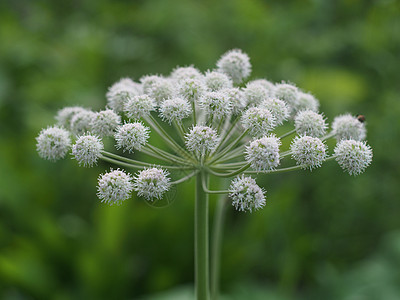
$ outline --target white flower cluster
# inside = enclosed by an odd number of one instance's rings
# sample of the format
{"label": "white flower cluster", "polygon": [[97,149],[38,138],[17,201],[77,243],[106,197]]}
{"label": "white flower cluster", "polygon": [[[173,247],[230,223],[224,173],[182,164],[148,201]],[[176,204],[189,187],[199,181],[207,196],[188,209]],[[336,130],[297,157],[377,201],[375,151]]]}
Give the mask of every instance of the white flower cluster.
{"label": "white flower cluster", "polygon": [[169,173],[163,169],[157,168],[149,168],[141,171],[135,176],[134,190],[137,191],[139,196],[143,196],[148,200],[153,201],[154,199],[158,199],[162,198],[165,192],[169,190],[170,186],[170,178],[167,177]]}
{"label": "white flower cluster", "polygon": [[219,139],[216,130],[210,127],[206,126],[194,126],[186,136],[186,146],[188,150],[202,154],[208,152],[212,152],[216,147],[218,143]]}
{"label": "white flower cluster", "polygon": [[[124,167],[141,170],[133,177],[120,169],[99,176],[98,195],[103,202],[111,204],[120,203],[128,198],[133,190],[148,200],[161,199],[172,185],[182,182],[199,173],[208,173],[212,176],[235,177],[229,189],[233,206],[240,211],[256,211],[265,205],[264,192],[248,174],[255,174],[260,172],[271,173],[302,168],[311,170],[320,167],[327,159],[336,159],[340,167],[351,175],[361,174],[372,161],[372,149],[365,143],[366,133],[364,118],[345,114],[334,118],[330,131],[325,117],[319,110],[320,104],[316,97],[291,83],[283,82],[275,83],[263,78],[248,81],[252,69],[249,56],[240,50],[227,51],[216,63],[215,68],[202,72],[193,66],[177,67],[168,75],[144,75],[137,83],[129,78],[123,78],[111,85],[106,93],[107,107],[98,112],[79,106],[71,106],[59,110],[56,116],[57,125],[42,130],[37,138],[37,151],[42,158],[53,161],[63,159],[69,151],[80,166],[91,167],[97,164],[99,159]],[[154,167],[154,163],[135,160],[138,151],[161,162],[159,167]],[[325,140],[334,137],[338,141],[333,155],[328,156]],[[131,158],[105,151],[110,138],[114,139],[116,148]],[[188,175],[175,181],[171,181],[168,170],[188,171]],[[164,141],[169,150],[151,145],[150,130],[156,133],[157,142]],[[295,162],[291,167],[280,168],[281,163],[291,163],[284,157],[291,157]],[[283,135],[271,133],[279,126],[283,126],[276,131],[288,130]],[[283,144],[292,134],[296,134],[290,143]],[[281,144],[288,151],[280,152]]]}
{"label": "white flower cluster", "polygon": [[241,177],[238,177],[233,180],[229,188],[230,192],[229,196],[232,198],[232,205],[239,211],[247,211],[251,212],[254,210],[258,210],[264,207],[266,203],[264,192],[257,184],[253,178],[242,175]]}

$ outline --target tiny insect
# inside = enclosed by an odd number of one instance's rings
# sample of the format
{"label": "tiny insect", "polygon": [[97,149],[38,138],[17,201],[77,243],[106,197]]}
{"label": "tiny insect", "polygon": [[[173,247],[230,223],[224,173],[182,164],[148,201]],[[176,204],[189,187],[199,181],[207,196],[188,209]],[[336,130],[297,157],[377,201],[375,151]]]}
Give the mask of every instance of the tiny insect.
{"label": "tiny insect", "polygon": [[361,123],[365,122],[365,118],[366,119],[364,115],[357,115],[357,120],[361,122]]}

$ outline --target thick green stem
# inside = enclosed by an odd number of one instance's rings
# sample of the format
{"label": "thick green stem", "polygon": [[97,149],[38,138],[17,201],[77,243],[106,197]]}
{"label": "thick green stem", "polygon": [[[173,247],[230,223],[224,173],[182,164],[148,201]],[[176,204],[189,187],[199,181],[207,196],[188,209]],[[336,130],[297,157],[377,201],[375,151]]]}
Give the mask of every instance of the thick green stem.
{"label": "thick green stem", "polygon": [[196,177],[196,188],[195,211],[195,292],[197,300],[209,300],[209,259],[208,230],[209,232],[208,223],[208,196],[203,189],[202,184],[203,176],[207,183],[208,179],[206,173],[200,172]]}
{"label": "thick green stem", "polygon": [[217,300],[219,295],[219,287],[220,267],[221,253],[223,233],[223,228],[225,216],[225,209],[226,205],[227,197],[226,195],[221,195],[218,200],[213,223],[212,238],[211,261],[211,300]]}

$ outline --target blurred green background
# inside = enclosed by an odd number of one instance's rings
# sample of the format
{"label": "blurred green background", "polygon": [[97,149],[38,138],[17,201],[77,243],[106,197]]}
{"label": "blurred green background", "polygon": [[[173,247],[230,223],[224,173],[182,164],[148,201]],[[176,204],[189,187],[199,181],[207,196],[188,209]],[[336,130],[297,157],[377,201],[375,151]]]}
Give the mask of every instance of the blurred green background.
{"label": "blurred green background", "polygon": [[54,163],[40,159],[35,150],[35,137],[42,128],[54,123],[53,117],[57,110],[67,105],[82,105],[96,110],[104,107],[107,87],[126,75],[136,80],[148,73],[167,74],[177,65],[194,65],[203,71],[213,67],[221,54],[232,48],[240,48],[250,55],[253,68],[252,78],[267,78],[273,81],[287,80],[316,95],[321,100],[321,109],[330,121],[339,113],[365,114],[367,121],[368,141],[374,150],[374,162],[360,177],[349,177],[333,161],[312,172],[297,172],[272,176],[259,176],[258,183],[267,189],[268,204],[260,213],[244,214],[228,209],[222,253],[221,290],[227,299],[400,299],[400,74],[400,2],[395,0],[285,1],[238,0],[210,1],[167,0],[130,1],[94,0],[88,1],[2,0],[0,7],[0,299],[190,299],[193,276],[193,181],[180,186],[173,205],[163,209],[150,207],[136,197],[117,208],[100,204],[96,196],[96,178],[109,167],[105,163],[91,169],[80,168],[70,159]]}

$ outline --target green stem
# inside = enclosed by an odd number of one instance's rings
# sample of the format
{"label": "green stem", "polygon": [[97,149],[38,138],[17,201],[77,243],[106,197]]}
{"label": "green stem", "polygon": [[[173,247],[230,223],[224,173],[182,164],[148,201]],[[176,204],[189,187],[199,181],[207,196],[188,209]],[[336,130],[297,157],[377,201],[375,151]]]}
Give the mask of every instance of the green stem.
{"label": "green stem", "polygon": [[142,167],[145,166],[150,167],[148,166],[153,166],[153,164],[148,163],[135,160],[126,158],[126,157],[121,156],[107,151],[102,150],[104,151],[101,151],[102,154],[108,156],[117,160],[124,161],[130,164],[142,166]]}
{"label": "green stem", "polygon": [[193,125],[195,126],[197,125],[196,114],[196,106],[195,101],[196,100],[192,99],[192,109]]}
{"label": "green stem", "polygon": [[239,119],[240,118],[236,118],[231,124],[229,128],[225,133],[221,134],[221,139],[217,147],[214,151],[216,154],[222,146],[228,141]]}
{"label": "green stem", "polygon": [[208,196],[202,186],[203,180],[208,181],[208,177],[203,171],[196,175],[196,186],[195,209],[195,292],[197,300],[209,300],[209,256],[208,233]]}
{"label": "green stem", "polygon": [[101,155],[99,158],[110,163],[111,163],[124,167],[138,169],[143,169],[144,167],[145,166],[140,166],[128,163],[126,163]]}
{"label": "green stem", "polygon": [[221,177],[232,177],[237,175],[243,172],[249,168],[250,166],[250,162],[239,169],[235,171],[228,173],[219,173],[214,171],[210,169],[209,168],[209,172],[216,176]]}
{"label": "green stem", "polygon": [[[207,184],[203,178],[202,180],[202,187],[205,193],[210,194],[228,194],[231,192],[228,190],[215,190],[213,191],[208,189]],[[210,169],[209,171],[211,171]]]}
{"label": "green stem", "polygon": [[[285,168],[276,169],[263,172],[259,171],[246,171],[243,173],[248,174],[258,174],[277,173],[282,173],[297,170],[301,169],[305,169],[308,167],[305,165],[296,165],[298,166],[294,166]],[[329,161],[335,158],[335,156],[330,156],[324,160],[324,162]]]}
{"label": "green stem", "polygon": [[223,233],[223,228],[225,216],[225,211],[227,199],[226,195],[221,195],[218,200],[216,210],[214,216],[212,235],[211,261],[211,300],[218,300],[219,290],[220,264]]}
{"label": "green stem", "polygon": [[284,134],[279,137],[281,139],[290,135],[296,132],[296,129],[294,129]]}
{"label": "green stem", "polygon": [[189,160],[193,160],[193,157],[174,140],[162,127],[154,117],[150,114],[149,114],[146,119],[146,120],[150,125],[164,140],[172,149],[178,153],[182,154],[182,155],[187,157]]}
{"label": "green stem", "polygon": [[212,163],[216,161],[221,158],[233,148],[245,137],[249,130],[250,129],[246,129],[241,135],[230,144],[223,150],[219,153],[218,153],[216,157],[211,160],[211,164]]}
{"label": "green stem", "polygon": [[186,181],[194,176],[198,173],[199,173],[199,170],[197,170],[188,175],[178,180],[171,182],[172,185],[175,185],[183,182]]}
{"label": "green stem", "polygon": [[162,150],[156,147],[149,144],[146,146],[153,152],[163,157],[165,157],[165,159],[169,159],[170,160],[174,163],[186,165],[190,165],[187,160],[185,160],[182,158],[169,153]]}

